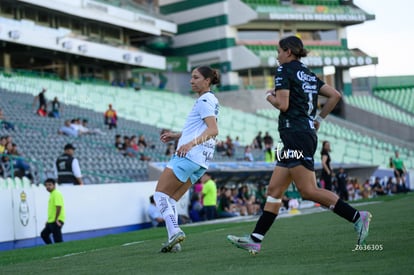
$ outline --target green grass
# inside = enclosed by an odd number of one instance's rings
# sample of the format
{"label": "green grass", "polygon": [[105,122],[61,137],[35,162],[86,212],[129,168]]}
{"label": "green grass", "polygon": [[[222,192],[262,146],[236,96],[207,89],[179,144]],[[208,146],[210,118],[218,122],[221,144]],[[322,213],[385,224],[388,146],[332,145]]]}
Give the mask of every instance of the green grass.
{"label": "green grass", "polygon": [[376,203],[358,206],[356,208],[370,210],[373,216],[368,244],[383,245],[383,251],[354,251],[356,237],[351,224],[328,211],[320,213],[297,216],[277,220],[267,235],[260,254],[253,256],[242,250],[234,247],[226,241],[226,234],[247,234],[254,228],[254,222],[244,222],[184,227],[188,239],[183,243],[183,251],[179,253],[162,254],[158,252],[162,242],[166,239],[165,229],[151,229],[79,241],[75,241],[54,245],[0,252],[0,274],[149,274],[324,274],[414,274],[414,266],[412,262],[414,254],[414,194],[409,194],[376,199]]}

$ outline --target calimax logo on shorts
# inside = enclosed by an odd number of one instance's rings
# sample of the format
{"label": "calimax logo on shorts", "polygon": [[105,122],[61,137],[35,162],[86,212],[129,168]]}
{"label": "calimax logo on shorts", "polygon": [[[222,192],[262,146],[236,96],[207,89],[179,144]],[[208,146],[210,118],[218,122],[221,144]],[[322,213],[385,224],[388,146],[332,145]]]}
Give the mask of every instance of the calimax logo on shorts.
{"label": "calimax logo on shorts", "polygon": [[302,159],[304,158],[303,151],[301,150],[296,150],[286,149],[285,150],[284,145],[282,142],[278,142],[276,146],[276,155],[277,161],[285,160],[290,159]]}

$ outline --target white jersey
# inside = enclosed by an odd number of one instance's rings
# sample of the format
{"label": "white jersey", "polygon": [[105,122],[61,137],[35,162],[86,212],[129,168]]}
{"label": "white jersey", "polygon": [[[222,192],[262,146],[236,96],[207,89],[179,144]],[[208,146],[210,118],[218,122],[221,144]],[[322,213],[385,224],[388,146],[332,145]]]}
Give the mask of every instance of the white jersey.
{"label": "white jersey", "polygon": [[[177,148],[193,140],[200,135],[207,129],[207,125],[204,121],[204,118],[213,116],[217,119],[219,111],[219,104],[218,100],[212,92],[207,92],[200,96],[196,101],[191,111],[188,116],[183,129],[182,134],[179,140]],[[214,138],[210,138],[210,139],[193,147],[186,155],[187,158],[205,168],[208,168],[208,163],[213,157],[215,149],[216,141]]]}

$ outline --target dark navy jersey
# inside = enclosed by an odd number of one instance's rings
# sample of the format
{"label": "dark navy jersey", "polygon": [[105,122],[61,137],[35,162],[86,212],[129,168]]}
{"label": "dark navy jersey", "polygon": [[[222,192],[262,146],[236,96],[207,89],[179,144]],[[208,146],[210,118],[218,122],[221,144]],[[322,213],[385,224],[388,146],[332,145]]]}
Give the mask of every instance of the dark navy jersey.
{"label": "dark navy jersey", "polygon": [[325,83],[321,80],[303,64],[299,61],[295,60],[277,67],[275,78],[275,91],[283,89],[289,90],[289,108],[284,112],[280,112],[279,119],[279,130],[310,130],[314,129],[313,121],[315,117],[316,113],[318,97],[318,93],[320,89]]}

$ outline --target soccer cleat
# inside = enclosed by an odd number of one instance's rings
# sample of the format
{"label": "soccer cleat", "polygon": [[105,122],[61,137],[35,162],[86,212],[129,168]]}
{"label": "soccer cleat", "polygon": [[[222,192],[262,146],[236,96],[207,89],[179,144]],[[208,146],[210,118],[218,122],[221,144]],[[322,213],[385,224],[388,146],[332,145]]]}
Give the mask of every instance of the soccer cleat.
{"label": "soccer cleat", "polygon": [[[177,243],[177,244],[173,246],[171,250],[168,252],[174,253],[181,252],[182,248],[180,243]],[[162,243],[162,246],[166,245],[166,243]]]}
{"label": "soccer cleat", "polygon": [[174,245],[170,252],[181,252],[182,248],[181,249],[181,244],[180,243],[176,243],[178,244]]}
{"label": "soccer cleat", "polygon": [[172,236],[169,242],[164,245],[161,249],[160,252],[165,253],[171,252],[174,246],[184,241],[186,237],[184,232],[180,231],[179,232]]}
{"label": "soccer cleat", "polygon": [[372,216],[370,212],[364,211],[360,211],[360,217],[357,222],[355,222],[354,226],[356,233],[357,231],[358,238],[358,242],[357,240],[358,245],[362,245],[365,244],[365,241],[368,236],[369,230],[369,226]]}
{"label": "soccer cleat", "polygon": [[[181,252],[182,248],[180,243],[177,243],[177,244],[173,246],[170,252],[174,253]],[[167,243],[162,243],[162,247],[163,246]]]}
{"label": "soccer cleat", "polygon": [[258,254],[261,248],[261,244],[259,243],[254,242],[250,237],[251,236],[245,237],[239,237],[232,235],[228,235],[227,238],[228,241],[237,247],[248,251],[250,254],[254,255]]}

